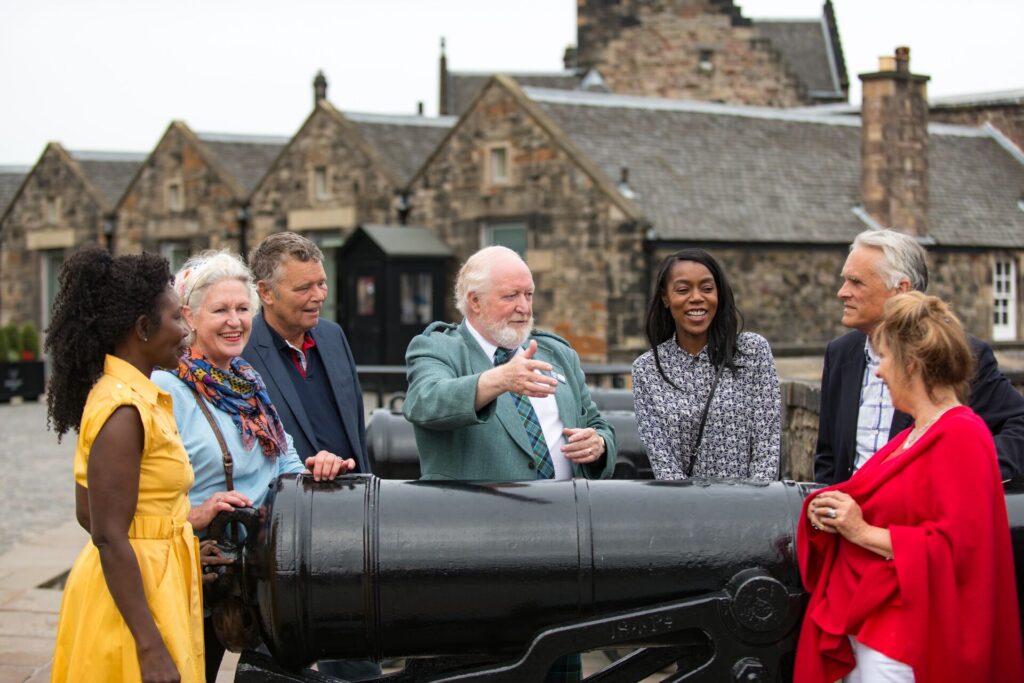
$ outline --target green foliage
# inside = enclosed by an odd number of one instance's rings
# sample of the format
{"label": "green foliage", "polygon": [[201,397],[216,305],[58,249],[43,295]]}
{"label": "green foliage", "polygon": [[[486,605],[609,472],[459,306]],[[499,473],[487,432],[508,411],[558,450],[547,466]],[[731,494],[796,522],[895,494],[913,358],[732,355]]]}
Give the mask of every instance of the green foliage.
{"label": "green foliage", "polygon": [[34,324],[30,322],[24,324],[21,329],[21,343],[20,347],[23,356],[31,356],[27,359],[35,360],[39,358],[40,351],[39,334]]}
{"label": "green foliage", "polygon": [[3,359],[11,363],[20,360],[21,343],[19,326],[13,324],[9,324],[4,326],[1,331],[6,348]]}
{"label": "green foliage", "polygon": [[4,362],[8,361],[10,351],[9,346],[7,339],[7,335],[0,329],[0,362]]}

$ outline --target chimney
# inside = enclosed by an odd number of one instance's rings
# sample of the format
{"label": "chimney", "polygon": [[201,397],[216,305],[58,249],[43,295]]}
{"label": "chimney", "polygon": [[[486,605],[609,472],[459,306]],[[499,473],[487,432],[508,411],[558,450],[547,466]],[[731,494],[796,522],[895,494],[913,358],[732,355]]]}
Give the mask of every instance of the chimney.
{"label": "chimney", "polygon": [[417,104],[417,115],[422,117],[424,114],[424,105],[423,101],[418,101]]}
{"label": "chimney", "polygon": [[318,70],[313,82],[314,92],[314,109],[319,103],[319,102],[326,99],[327,85],[327,81],[322,71],[323,70]]}
{"label": "chimney", "polygon": [[926,85],[930,77],[910,73],[908,47],[898,47],[893,57],[880,57],[879,71],[860,75],[862,84],[861,141],[861,192],[864,208],[878,224],[923,238],[928,232],[928,110]]}
{"label": "chimney", "polygon": [[443,36],[440,42],[441,50],[439,72],[439,106],[438,111],[440,116],[448,115],[453,113],[449,111],[448,102],[448,78],[447,63],[445,51],[445,40]]}

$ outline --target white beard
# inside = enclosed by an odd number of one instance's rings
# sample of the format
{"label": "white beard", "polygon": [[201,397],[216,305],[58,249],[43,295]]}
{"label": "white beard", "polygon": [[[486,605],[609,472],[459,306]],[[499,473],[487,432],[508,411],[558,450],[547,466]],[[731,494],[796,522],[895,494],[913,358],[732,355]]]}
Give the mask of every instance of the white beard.
{"label": "white beard", "polygon": [[521,330],[510,326],[504,325],[494,327],[484,324],[480,325],[485,329],[481,330],[493,341],[500,347],[509,348],[515,348],[523,345],[529,337],[532,331],[534,322],[531,317],[528,325]]}

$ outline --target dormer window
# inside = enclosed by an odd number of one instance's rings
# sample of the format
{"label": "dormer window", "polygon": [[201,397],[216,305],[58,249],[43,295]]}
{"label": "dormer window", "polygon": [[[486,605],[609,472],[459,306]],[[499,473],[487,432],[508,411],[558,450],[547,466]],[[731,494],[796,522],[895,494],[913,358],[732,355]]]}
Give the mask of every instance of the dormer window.
{"label": "dormer window", "polygon": [[324,200],[330,198],[327,169],[326,167],[315,167],[313,174],[313,182],[314,198],[317,200]]}
{"label": "dormer window", "polygon": [[183,210],[184,206],[182,186],[180,181],[175,180],[167,183],[166,188],[166,205],[168,212],[179,212]]}
{"label": "dormer window", "polygon": [[490,146],[487,151],[485,180],[487,185],[505,185],[510,182],[509,171],[509,145],[504,143],[502,144]]}

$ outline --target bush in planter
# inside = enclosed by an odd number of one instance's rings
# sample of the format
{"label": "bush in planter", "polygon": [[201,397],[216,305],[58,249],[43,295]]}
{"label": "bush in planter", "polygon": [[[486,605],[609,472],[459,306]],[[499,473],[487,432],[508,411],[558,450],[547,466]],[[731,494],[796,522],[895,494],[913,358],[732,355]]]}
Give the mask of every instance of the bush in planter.
{"label": "bush in planter", "polygon": [[4,330],[0,329],[0,362],[7,362],[10,350],[8,342],[7,336]]}
{"label": "bush in planter", "polygon": [[3,327],[1,331],[4,338],[6,349],[1,360],[8,362],[16,362],[20,360],[21,342],[21,335],[18,326],[13,324],[8,324]]}
{"label": "bush in planter", "polygon": [[21,327],[21,339],[20,350],[21,360],[29,361],[38,359],[40,350],[39,345],[39,336],[34,323],[27,323]]}

